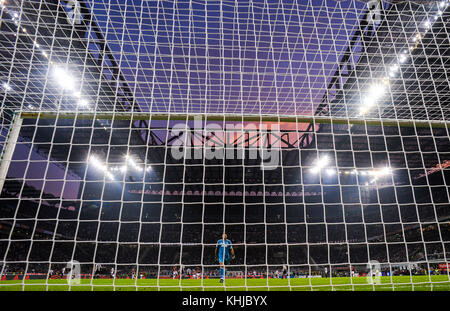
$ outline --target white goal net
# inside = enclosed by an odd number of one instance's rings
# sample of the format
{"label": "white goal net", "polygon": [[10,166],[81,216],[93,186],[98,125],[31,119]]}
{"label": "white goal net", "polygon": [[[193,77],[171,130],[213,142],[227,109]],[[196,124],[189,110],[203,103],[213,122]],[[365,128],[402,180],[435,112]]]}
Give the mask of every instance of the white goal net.
{"label": "white goal net", "polygon": [[[370,290],[449,290],[450,222],[450,56],[449,27],[450,1],[327,1],[223,0],[219,1],[69,0],[0,0],[0,151],[0,290],[52,289],[117,290],[209,289]],[[225,233],[233,249],[219,246]]]}

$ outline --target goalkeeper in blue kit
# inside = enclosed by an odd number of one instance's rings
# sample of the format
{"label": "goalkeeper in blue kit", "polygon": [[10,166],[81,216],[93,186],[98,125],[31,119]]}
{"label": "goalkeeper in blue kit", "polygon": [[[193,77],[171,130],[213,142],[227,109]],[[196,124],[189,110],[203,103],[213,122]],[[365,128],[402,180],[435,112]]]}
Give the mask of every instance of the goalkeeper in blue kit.
{"label": "goalkeeper in blue kit", "polygon": [[[223,234],[222,239],[218,239],[215,251],[215,255],[219,262],[220,266],[220,282],[223,282],[225,278],[225,265],[228,265],[231,259],[234,259],[235,257],[234,249],[233,249],[231,241],[227,239],[227,234]],[[231,257],[230,255],[231,252]]]}

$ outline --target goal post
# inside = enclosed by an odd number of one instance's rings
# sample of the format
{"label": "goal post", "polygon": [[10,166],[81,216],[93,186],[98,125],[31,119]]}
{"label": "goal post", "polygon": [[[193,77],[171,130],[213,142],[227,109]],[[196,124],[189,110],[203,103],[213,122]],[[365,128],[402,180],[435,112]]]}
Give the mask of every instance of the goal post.
{"label": "goal post", "polygon": [[3,144],[2,153],[0,159],[0,194],[3,189],[4,182],[7,176],[10,162],[11,163],[14,150],[19,137],[20,130],[22,123],[22,119],[23,121],[21,114],[15,113],[12,121],[10,125],[8,134]]}

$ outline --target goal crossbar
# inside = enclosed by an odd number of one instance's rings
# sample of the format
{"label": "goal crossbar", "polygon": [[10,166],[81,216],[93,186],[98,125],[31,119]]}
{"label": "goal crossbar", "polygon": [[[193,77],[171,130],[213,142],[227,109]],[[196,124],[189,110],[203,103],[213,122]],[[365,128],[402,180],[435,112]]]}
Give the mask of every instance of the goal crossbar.
{"label": "goal crossbar", "polygon": [[352,118],[321,116],[289,116],[259,115],[245,114],[241,115],[229,114],[182,114],[176,113],[172,114],[162,113],[134,112],[59,112],[43,111],[41,112],[21,112],[19,116],[23,119],[56,119],[82,119],[89,120],[93,119],[104,120],[129,120],[140,121],[144,120],[179,121],[192,121],[196,120],[207,121],[238,122],[274,122],[332,124],[367,125],[368,126],[389,126],[412,127],[425,128],[423,127],[442,128],[450,128],[450,121],[444,120],[429,120],[387,119],[383,118],[379,119],[369,118]]}

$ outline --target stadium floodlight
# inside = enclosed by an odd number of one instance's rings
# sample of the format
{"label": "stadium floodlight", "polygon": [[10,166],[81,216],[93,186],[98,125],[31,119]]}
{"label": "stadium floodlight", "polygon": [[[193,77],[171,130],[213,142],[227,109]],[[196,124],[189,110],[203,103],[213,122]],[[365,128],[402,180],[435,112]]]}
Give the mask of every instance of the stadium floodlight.
{"label": "stadium floodlight", "polygon": [[392,170],[388,167],[384,167],[379,170],[379,171],[381,175],[388,175],[392,173]]}
{"label": "stadium floodlight", "polygon": [[329,160],[328,156],[322,156],[322,157],[317,159],[314,164],[314,167],[310,170],[314,173],[318,173],[322,169],[328,164]]}
{"label": "stadium floodlight", "polygon": [[114,180],[114,176],[111,172],[107,171],[105,173],[108,178],[112,180]]}
{"label": "stadium floodlight", "polygon": [[90,163],[92,163],[96,168],[106,172],[107,171],[107,167],[95,156],[91,156],[89,159]]}
{"label": "stadium floodlight", "polygon": [[323,168],[324,167],[328,164],[329,160],[328,156],[324,156],[320,158],[319,158],[316,164],[319,168]]}
{"label": "stadium floodlight", "polygon": [[374,180],[382,176],[386,176],[391,174],[392,172],[391,168],[387,167],[383,167],[383,168],[376,169],[369,171],[369,175],[374,176]]}
{"label": "stadium floodlight", "polygon": [[141,172],[144,171],[144,168],[138,165],[136,161],[128,154],[126,154],[125,157],[127,161],[132,167],[134,169],[137,171]]}
{"label": "stadium floodlight", "polygon": [[100,163],[100,162],[97,158],[96,156],[92,155],[89,157],[89,162],[90,162],[95,165],[101,164]]}
{"label": "stadium floodlight", "polygon": [[330,168],[326,170],[327,174],[331,176],[334,175],[335,175],[335,170]]}
{"label": "stadium floodlight", "polygon": [[362,115],[364,115],[368,113],[371,107],[373,107],[378,100],[384,95],[385,91],[385,87],[380,83],[375,83],[370,86],[368,92],[363,101],[362,105],[359,110]]}
{"label": "stadium floodlight", "polygon": [[5,81],[2,85],[3,89],[7,91],[11,91],[12,89],[12,87],[6,82]]}
{"label": "stadium floodlight", "polygon": [[54,66],[53,69],[53,73],[54,77],[59,85],[64,89],[69,90],[73,90],[75,87],[75,82],[74,80],[68,72],[64,69],[58,66]]}
{"label": "stadium floodlight", "polygon": [[83,99],[81,99],[78,103],[79,106],[83,107],[87,107],[89,104],[87,100]]}
{"label": "stadium floodlight", "polygon": [[399,70],[399,66],[396,64],[392,66],[391,66],[389,70],[389,76],[393,77],[397,74]]}
{"label": "stadium floodlight", "polygon": [[405,55],[407,54],[404,54],[404,53],[400,55],[399,58],[399,62],[402,63],[407,62],[405,61],[409,58]]}
{"label": "stadium floodlight", "polygon": [[379,83],[376,83],[370,86],[368,96],[375,99],[373,100],[376,100],[383,96],[385,92],[386,91],[384,86],[383,85]]}
{"label": "stadium floodlight", "polygon": [[361,106],[359,110],[362,115],[364,115],[368,113],[369,112],[369,108],[366,106]]}

